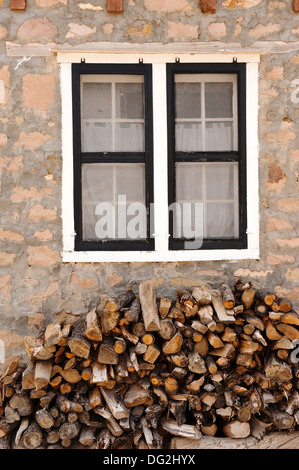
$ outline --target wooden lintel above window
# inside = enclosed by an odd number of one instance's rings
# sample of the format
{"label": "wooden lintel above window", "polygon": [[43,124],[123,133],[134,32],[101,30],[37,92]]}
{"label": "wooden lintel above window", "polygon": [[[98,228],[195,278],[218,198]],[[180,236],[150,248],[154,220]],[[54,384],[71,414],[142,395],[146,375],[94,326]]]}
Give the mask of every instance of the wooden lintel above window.
{"label": "wooden lintel above window", "polygon": [[295,13],[299,13],[299,0],[293,0],[293,9]]}
{"label": "wooden lintel above window", "polygon": [[26,10],[26,0],[11,0],[11,10],[19,11],[23,11]]}
{"label": "wooden lintel above window", "polygon": [[110,13],[114,13],[119,14],[123,13],[123,0],[107,0],[107,12]]}
{"label": "wooden lintel above window", "polygon": [[217,4],[217,0],[199,0],[199,5],[201,9],[202,12],[205,13],[215,14],[216,12]]}

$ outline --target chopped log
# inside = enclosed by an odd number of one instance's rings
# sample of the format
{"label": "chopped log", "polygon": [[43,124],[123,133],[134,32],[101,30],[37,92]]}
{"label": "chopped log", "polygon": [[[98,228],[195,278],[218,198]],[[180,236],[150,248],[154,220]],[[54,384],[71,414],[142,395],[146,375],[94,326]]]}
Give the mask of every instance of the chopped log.
{"label": "chopped log", "polygon": [[102,341],[102,331],[99,324],[97,310],[98,309],[94,308],[87,313],[86,318],[86,328],[84,332],[84,336],[91,341],[93,341],[97,342]]}
{"label": "chopped log", "polygon": [[172,303],[171,299],[163,297],[160,298],[159,307],[159,312],[162,319],[164,319],[168,314],[170,310]]}
{"label": "chopped log", "polygon": [[230,287],[228,282],[224,282],[220,287],[220,292],[222,296],[223,306],[224,304],[225,309],[232,309],[235,305],[235,298],[233,293]]}
{"label": "chopped log", "polygon": [[167,377],[165,380],[164,385],[165,392],[168,394],[175,394],[178,392],[179,388],[179,384],[177,380],[175,378],[171,377]]}
{"label": "chopped log", "polygon": [[17,393],[12,396],[9,401],[9,405],[12,409],[16,410],[21,417],[28,416],[30,415],[33,409],[33,404],[29,397],[23,392],[19,393]]}
{"label": "chopped log", "polygon": [[206,372],[206,368],[204,360],[200,355],[200,354],[195,351],[191,351],[188,356],[189,360],[188,367],[189,370],[195,373],[202,374]]}
{"label": "chopped log", "polygon": [[45,361],[37,361],[35,367],[35,386],[37,390],[38,390],[45,387],[50,381],[52,366],[52,360],[49,360]]}
{"label": "chopped log", "polygon": [[183,338],[180,332],[177,332],[171,339],[167,341],[163,344],[162,349],[163,353],[167,355],[170,354],[175,354],[179,352],[183,343]]}
{"label": "chopped log", "polygon": [[169,418],[164,417],[160,419],[160,424],[163,429],[171,434],[178,436],[185,437],[186,437],[190,439],[200,439],[202,434],[201,433],[196,427],[196,426],[185,424],[179,425],[176,421]]}
{"label": "chopped log", "polygon": [[224,345],[221,339],[215,334],[210,331],[208,331],[206,336],[209,342],[213,348],[219,348],[224,346]]}
{"label": "chopped log", "polygon": [[78,436],[80,431],[80,424],[76,421],[74,422],[66,422],[62,424],[58,431],[59,438],[63,441],[64,440],[71,440]]}
{"label": "chopped log", "polygon": [[95,430],[93,427],[89,426],[83,426],[80,432],[79,439],[80,444],[81,444],[88,447],[92,445],[94,443],[95,439]]}
{"label": "chopped log", "polygon": [[104,338],[102,343],[100,344],[98,352],[98,361],[103,364],[117,364],[118,362],[118,356],[114,349],[114,344],[112,338],[108,336]]}
{"label": "chopped log", "polygon": [[176,333],[176,328],[171,319],[167,318],[165,319],[163,319],[160,323],[159,335],[164,339],[166,340],[170,340]]}
{"label": "chopped log", "polygon": [[62,338],[62,334],[61,325],[58,323],[52,323],[47,326],[45,332],[45,342],[46,346],[50,346],[57,345],[61,339]]}
{"label": "chopped log", "polygon": [[267,415],[271,417],[271,420],[277,429],[280,430],[286,429],[291,430],[293,427],[295,423],[294,417],[285,412],[280,411],[276,409],[272,408],[269,407],[265,412]]}
{"label": "chopped log", "polygon": [[250,434],[250,425],[248,422],[244,422],[236,420],[228,423],[223,426],[222,430],[225,436],[226,436],[230,438],[237,439],[248,437]]}
{"label": "chopped log", "polygon": [[126,341],[121,337],[115,339],[114,348],[115,352],[118,354],[123,354],[125,352],[126,348]]}
{"label": "chopped log", "polygon": [[131,386],[125,394],[124,397],[124,402],[126,407],[130,408],[142,405],[146,402],[149,397],[149,390],[141,385],[137,384],[136,384],[132,386]]}
{"label": "chopped log", "polygon": [[139,341],[139,337],[129,331],[123,326],[121,328],[121,332],[124,338],[129,341],[136,345]]}
{"label": "chopped log", "polygon": [[153,344],[155,341],[155,337],[154,335],[150,333],[148,333],[144,334],[141,338],[141,341],[148,346],[149,345]]}
{"label": "chopped log", "polygon": [[292,370],[290,366],[286,363],[280,360],[275,357],[274,353],[271,353],[268,358],[264,368],[265,373],[266,377],[274,381],[281,382],[287,382],[292,379]]}
{"label": "chopped log", "polygon": [[214,290],[212,294],[212,304],[217,316],[219,321],[222,322],[233,322],[234,320],[234,315],[228,315],[226,309],[223,304],[221,299],[221,295],[219,291],[215,290]]}
{"label": "chopped log", "polygon": [[36,422],[32,422],[24,432],[21,441],[23,446],[27,449],[35,449],[39,447],[42,444],[43,434],[41,429]]}
{"label": "chopped log", "polygon": [[110,299],[107,304],[107,308],[109,312],[114,312],[119,311],[123,308],[130,304],[136,297],[134,293],[131,289],[128,289],[120,294],[114,299]]}
{"label": "chopped log", "polygon": [[23,419],[22,417],[21,423],[16,434],[15,439],[15,445],[18,445],[20,442],[22,438],[22,436],[25,430],[28,428],[29,424],[29,419],[28,417],[24,417]]}
{"label": "chopped log", "polygon": [[263,289],[257,289],[255,295],[257,300],[258,300],[264,303],[265,305],[270,306],[272,305],[274,300],[275,300],[275,295],[274,295]]}
{"label": "chopped log", "polygon": [[118,311],[110,311],[106,308],[104,308],[100,315],[101,321],[101,325],[102,333],[105,335],[109,333],[114,328],[118,325],[120,314]]}
{"label": "chopped log", "polygon": [[103,398],[104,398],[107,405],[114,418],[119,420],[123,418],[127,418],[129,415],[129,411],[118,394],[117,394],[112,390],[108,390],[103,387],[101,387],[101,391]]}
{"label": "chopped log", "polygon": [[92,366],[92,377],[91,382],[92,384],[96,384],[99,386],[106,386],[108,382],[108,377],[107,368],[106,364],[101,364],[100,362],[96,361],[95,361]]}
{"label": "chopped log", "polygon": [[273,340],[277,340],[281,339],[283,335],[279,333],[275,327],[269,319],[267,322],[266,320],[266,327],[265,332],[268,339]]}
{"label": "chopped log", "polygon": [[154,344],[152,344],[148,346],[146,351],[143,356],[143,358],[145,361],[150,363],[153,364],[159,356],[161,351],[160,351],[159,347]]}
{"label": "chopped log", "polygon": [[131,332],[135,337],[140,338],[147,333],[146,332],[143,322],[138,322],[131,325]]}
{"label": "chopped log", "polygon": [[124,314],[124,318],[130,322],[134,322],[134,323],[138,322],[140,313],[141,311],[141,306],[139,298],[136,297],[132,302],[128,310],[126,310]]}
{"label": "chopped log", "polygon": [[293,325],[299,326],[299,316],[295,311],[291,311],[289,312],[284,314],[281,318],[281,322]]}
{"label": "chopped log", "polygon": [[83,319],[79,319],[74,325],[70,339],[68,341],[68,346],[72,352],[77,356],[87,359],[89,357],[91,345],[89,341],[85,338],[84,333],[86,329],[86,321]]}
{"label": "chopped log", "polygon": [[198,311],[197,312],[198,318],[199,316],[200,321],[203,325],[207,325],[212,321],[213,317],[213,310],[211,306],[210,305],[207,305],[200,307]]}
{"label": "chopped log", "polygon": [[299,330],[295,327],[291,325],[283,323],[280,323],[280,324],[276,326],[277,330],[279,331],[289,338],[292,341],[299,339]]}
{"label": "chopped log", "polygon": [[18,412],[7,405],[4,411],[6,423],[10,424],[20,420],[20,416]]}
{"label": "chopped log", "polygon": [[186,367],[188,364],[189,360],[188,358],[183,351],[179,351],[178,353],[170,355],[169,357],[172,363],[179,367]]}
{"label": "chopped log", "polygon": [[201,341],[194,344],[194,351],[198,352],[203,358],[206,357],[209,352],[209,344],[207,338],[204,336]]}
{"label": "chopped log", "polygon": [[291,311],[292,309],[292,302],[288,299],[284,298],[280,298],[276,300],[277,305],[278,303],[279,309],[280,311],[286,313]]}
{"label": "chopped log", "polygon": [[35,414],[35,419],[39,426],[43,429],[47,430],[51,428],[54,424],[54,419],[52,415],[51,415],[49,411],[42,409],[38,410],[37,410]]}
{"label": "chopped log", "polygon": [[22,390],[29,390],[35,388],[34,378],[35,374],[35,362],[30,360],[25,370],[23,371],[22,376]]}
{"label": "chopped log", "polygon": [[159,331],[160,327],[160,322],[155,293],[154,292],[153,286],[151,281],[145,281],[139,285],[139,295],[141,306],[143,319],[146,331]]}
{"label": "chopped log", "polygon": [[244,292],[242,294],[241,300],[245,308],[246,309],[250,309],[253,304],[256,293],[256,290],[252,288],[251,288],[244,290]]}
{"label": "chopped log", "polygon": [[76,369],[70,369],[68,370],[62,370],[61,373],[62,377],[70,384],[74,384],[79,382],[81,380],[81,376],[78,370]]}
{"label": "chopped log", "polygon": [[211,299],[211,294],[209,290],[203,286],[195,286],[192,292],[192,297],[194,298],[198,305],[207,305],[211,303],[212,297]]}

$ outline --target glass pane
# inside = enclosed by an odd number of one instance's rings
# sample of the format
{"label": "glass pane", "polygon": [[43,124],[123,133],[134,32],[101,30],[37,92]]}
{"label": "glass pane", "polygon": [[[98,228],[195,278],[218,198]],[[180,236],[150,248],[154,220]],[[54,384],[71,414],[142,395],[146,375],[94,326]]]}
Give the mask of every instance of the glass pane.
{"label": "glass pane", "polygon": [[112,151],[112,123],[86,121],[82,125],[82,152],[91,152]]}
{"label": "glass pane", "polygon": [[178,202],[189,201],[198,201],[202,200],[203,196],[202,186],[203,176],[203,167],[201,163],[176,163],[176,199]]}
{"label": "glass pane", "polygon": [[140,152],[144,151],[145,146],[144,137],[144,122],[122,122],[120,123],[116,123],[115,128],[115,142],[114,151],[129,152]]}
{"label": "glass pane", "polygon": [[222,122],[218,122],[206,121],[205,128],[205,150],[210,151],[230,151],[234,150],[233,135],[233,122],[228,122],[226,121]]}
{"label": "glass pane", "polygon": [[175,102],[176,118],[201,118],[201,83],[175,83]]}
{"label": "glass pane", "polygon": [[143,83],[116,83],[115,87],[116,99],[116,117],[126,119],[144,119],[144,88]]}
{"label": "glass pane", "polygon": [[176,121],[175,132],[176,151],[182,151],[186,152],[201,151],[203,150],[202,135],[202,124],[199,122],[186,122]]}
{"label": "glass pane", "polygon": [[146,216],[145,193],[145,168],[144,164],[106,164],[96,163],[82,165],[82,209],[83,231],[83,239],[88,240],[111,239],[142,239],[146,238]]}
{"label": "glass pane", "polygon": [[111,83],[87,83],[83,83],[82,111],[83,119],[95,118],[100,119],[107,119],[111,118],[111,108],[112,104]]}
{"label": "glass pane", "polygon": [[233,117],[233,108],[232,104],[233,90],[233,83],[228,82],[205,83],[205,114],[207,118],[229,118]]}
{"label": "glass pane", "polygon": [[238,233],[235,233],[235,229],[234,204],[232,203],[207,203],[206,206],[205,221],[206,219],[206,229],[205,238],[233,238],[238,237]]}
{"label": "glass pane", "polygon": [[208,184],[206,184],[206,200],[233,200],[235,192],[238,188],[237,171],[238,163],[226,163],[216,164],[210,163],[205,165],[205,179]]}

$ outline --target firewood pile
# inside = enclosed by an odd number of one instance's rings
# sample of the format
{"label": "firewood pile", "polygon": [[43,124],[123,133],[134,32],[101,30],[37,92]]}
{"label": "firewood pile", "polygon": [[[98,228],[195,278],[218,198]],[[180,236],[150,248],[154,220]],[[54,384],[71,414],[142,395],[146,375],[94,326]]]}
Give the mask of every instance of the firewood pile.
{"label": "firewood pile", "polygon": [[136,293],[129,289],[112,298],[101,298],[97,307],[80,317],[63,312],[57,315],[56,320],[40,331],[38,336],[25,336],[25,349],[29,359],[25,365],[16,359],[0,377],[0,448],[53,448],[166,449],[171,437],[176,436],[199,439],[202,435],[235,438],[254,436],[258,438],[271,431],[296,429],[299,419],[299,367],[296,349],[299,338],[299,317],[289,300],[279,298],[273,293],[253,287],[252,283],[237,279],[232,287],[225,281],[217,290],[205,284],[193,288],[177,290],[176,299],[156,297],[151,281],[141,282]]}

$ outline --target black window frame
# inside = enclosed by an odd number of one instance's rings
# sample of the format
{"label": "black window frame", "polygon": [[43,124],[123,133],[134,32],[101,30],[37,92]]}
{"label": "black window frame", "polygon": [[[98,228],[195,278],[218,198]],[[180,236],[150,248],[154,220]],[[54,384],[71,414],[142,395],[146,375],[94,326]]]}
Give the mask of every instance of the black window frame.
{"label": "black window frame", "polygon": [[[239,190],[239,238],[204,239],[202,244],[199,250],[232,249],[244,249],[248,247],[247,232],[247,213],[246,152],[246,64],[237,62],[227,63],[182,63],[179,62],[167,64],[167,111],[168,133],[168,198],[169,208],[176,200],[176,172],[175,168],[176,162],[238,162]],[[198,152],[175,152],[175,91],[174,78],[176,74],[237,74],[237,98],[238,120],[238,151],[225,152],[214,152],[210,151]],[[174,238],[173,233],[173,213],[169,210],[169,250],[184,250],[184,245],[187,240]]]}
{"label": "black window frame", "polygon": [[[89,64],[82,62],[81,63],[72,64],[73,144],[74,194],[73,192],[74,205],[75,245],[75,251],[147,251],[154,250],[154,239],[152,234],[153,228],[150,222],[150,208],[153,201],[153,129],[152,86],[152,65],[140,63],[134,64]],[[82,74],[90,74],[129,75],[142,75],[144,79],[145,111],[145,148],[144,152],[82,152],[81,147],[81,111],[80,78]],[[145,163],[145,194],[147,214],[147,235],[146,239],[126,240],[110,239],[96,240],[83,240],[82,232],[82,165],[90,163]]]}

